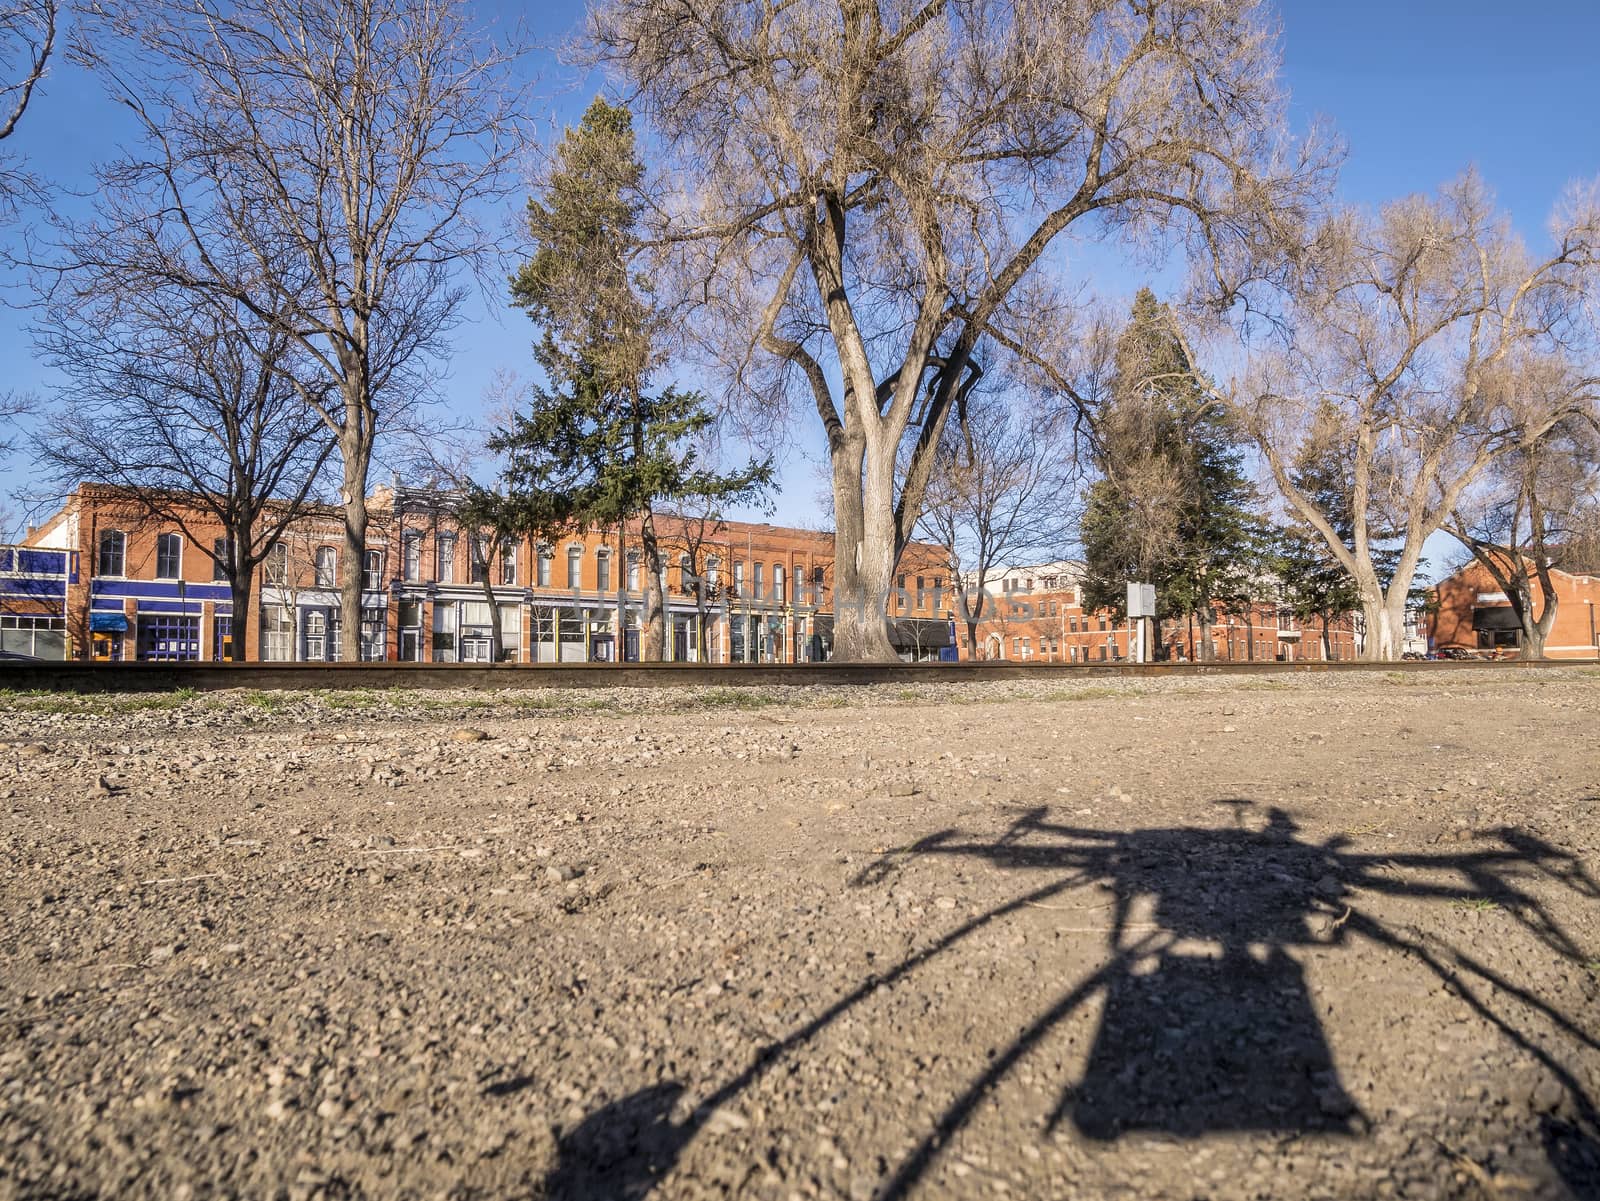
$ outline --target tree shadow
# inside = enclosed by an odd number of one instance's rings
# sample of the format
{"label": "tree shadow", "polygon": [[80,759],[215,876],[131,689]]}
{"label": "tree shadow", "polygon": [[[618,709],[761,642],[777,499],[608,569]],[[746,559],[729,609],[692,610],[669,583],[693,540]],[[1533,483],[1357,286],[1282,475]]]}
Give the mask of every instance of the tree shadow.
{"label": "tree shadow", "polygon": [[1229,799],[1234,824],[1109,831],[1057,823],[1046,806],[1022,811],[998,838],[976,842],[949,828],[884,855],[852,882],[860,888],[881,885],[918,857],[957,857],[1045,875],[1044,883],[969,919],[883,974],[872,976],[791,1034],[757,1049],[746,1069],[717,1087],[688,1119],[675,1124],[666,1116],[683,1086],[662,1083],[597,1111],[560,1143],[560,1162],[549,1183],[553,1196],[644,1195],[715,1111],[845,1013],[991,925],[1067,891],[1095,883],[1111,893],[1104,960],[1065,988],[950,1101],[939,1118],[881,1182],[879,1198],[903,1197],[919,1182],[982,1102],[1027,1053],[1083,1005],[1101,998],[1101,1017],[1082,1077],[1058,1099],[1051,1125],[1070,1122],[1083,1138],[1108,1143],[1136,1131],[1187,1139],[1243,1131],[1359,1137],[1368,1123],[1342,1082],[1294,947],[1339,948],[1356,939],[1392,948],[1423,966],[1560,1083],[1576,1121],[1546,1124],[1545,1143],[1552,1167],[1580,1194],[1594,1176],[1596,1105],[1568,1066],[1539,1043],[1498,999],[1509,997],[1537,1012],[1564,1036],[1600,1051],[1595,1034],[1465,951],[1385,923],[1361,905],[1360,893],[1497,905],[1555,952],[1582,962],[1581,950],[1527,882],[1549,880],[1587,900],[1600,900],[1600,888],[1576,857],[1522,831],[1501,828],[1460,853],[1376,855],[1353,853],[1345,839],[1307,841],[1287,813],[1272,807],[1253,825],[1254,803]]}

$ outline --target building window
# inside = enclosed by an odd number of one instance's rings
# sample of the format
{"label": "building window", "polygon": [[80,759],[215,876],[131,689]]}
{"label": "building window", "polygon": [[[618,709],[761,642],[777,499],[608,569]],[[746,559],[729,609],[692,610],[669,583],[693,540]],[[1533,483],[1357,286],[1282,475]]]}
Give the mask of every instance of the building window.
{"label": "building window", "polygon": [[581,590],[581,575],[582,547],[574,544],[567,549],[567,574],[566,585],[569,590],[576,591]]}
{"label": "building window", "polygon": [[403,566],[404,578],[410,582],[420,581],[420,563],[422,536],[419,531],[409,531],[403,537]]}
{"label": "building window", "polygon": [[126,535],[118,530],[103,530],[99,536],[97,575],[120,577],[125,574]]}
{"label": "building window", "polygon": [[264,573],[267,584],[282,585],[287,584],[288,574],[288,556],[286,544],[277,541],[266,556],[264,567]]}
{"label": "building window", "polygon": [[450,533],[438,533],[436,543],[436,565],[435,580],[440,583],[454,583],[456,536]]}
{"label": "building window", "polygon": [[320,588],[331,588],[336,586],[336,549],[330,546],[323,546],[316,549],[314,555],[314,585]]}
{"label": "building window", "polygon": [[228,578],[228,571],[231,560],[231,551],[230,540],[226,537],[214,538],[212,555],[213,565],[213,582],[226,582]]}
{"label": "building window", "polygon": [[536,573],[537,587],[548,588],[552,586],[553,556],[553,549],[547,545],[541,545],[537,548],[536,563]]}
{"label": "building window", "polygon": [[1102,613],[1097,616],[1098,628],[1101,632],[1107,630],[1107,620],[1105,615]]}
{"label": "building window", "polygon": [[513,538],[508,537],[501,539],[500,548],[500,585],[505,586],[514,586],[517,582],[517,545]]}
{"label": "building window", "polygon": [[927,600],[925,581],[925,577],[919,576],[916,579],[916,608],[920,610],[926,608]]}
{"label": "building window", "polygon": [[596,551],[596,575],[597,589],[601,592],[607,592],[612,589],[611,566],[611,551],[605,547]]}
{"label": "building window", "polygon": [[641,565],[640,554],[636,551],[628,551],[626,558],[626,587],[628,592],[638,592],[640,588]]}
{"label": "building window", "polygon": [[686,594],[692,594],[695,583],[695,574],[693,570],[691,557],[687,554],[681,554],[679,560],[679,571],[680,577],[679,581],[680,591]]}
{"label": "building window", "polygon": [[943,604],[943,581],[941,576],[934,576],[932,579],[932,604],[936,610]]}
{"label": "building window", "polygon": [[764,599],[764,565],[757,561],[753,566],[753,581],[754,595],[757,600]]}
{"label": "building window", "polygon": [[714,555],[708,558],[706,563],[708,583],[713,590],[720,584],[720,558]]}
{"label": "building window", "polygon": [[785,596],[785,587],[784,566],[780,563],[773,563],[772,568],[772,589],[773,599],[781,605]]}
{"label": "building window", "polygon": [[177,579],[181,577],[182,536],[176,533],[164,533],[157,537],[157,579]]}
{"label": "building window", "polygon": [[468,540],[471,550],[469,568],[469,583],[482,584],[488,579],[488,563],[490,552],[490,542],[487,536],[477,535]]}
{"label": "building window", "polygon": [[364,557],[363,588],[368,591],[380,591],[384,588],[383,573],[383,553],[378,550],[366,550]]}
{"label": "building window", "polygon": [[905,609],[907,597],[907,577],[904,573],[897,577],[895,592],[895,606],[898,611]]}
{"label": "building window", "polygon": [[736,560],[733,571],[733,590],[735,595],[743,597],[745,588],[745,562]]}

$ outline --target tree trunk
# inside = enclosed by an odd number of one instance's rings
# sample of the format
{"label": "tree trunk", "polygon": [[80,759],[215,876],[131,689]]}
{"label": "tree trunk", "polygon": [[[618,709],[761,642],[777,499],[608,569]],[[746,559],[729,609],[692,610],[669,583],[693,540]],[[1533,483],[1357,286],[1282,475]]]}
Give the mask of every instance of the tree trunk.
{"label": "tree trunk", "polygon": [[340,572],[341,660],[348,662],[360,661],[360,650],[363,581],[368,520],[366,492],[370,447],[358,434],[341,434],[342,484],[341,502],[344,511],[345,543]]}
{"label": "tree trunk", "polygon": [[645,621],[641,639],[640,660],[651,662],[664,662],[666,641],[664,568],[653,522],[653,515],[647,508],[641,520],[641,541],[645,554],[645,567],[647,575],[645,594]]}
{"label": "tree trunk", "polygon": [[1401,592],[1396,603],[1388,598],[1375,602],[1370,599],[1364,600],[1362,608],[1366,626],[1366,642],[1361,658],[1371,662],[1391,662],[1399,659],[1403,650],[1404,628],[1404,593]]}
{"label": "tree trunk", "polygon": [[854,453],[841,446],[833,455],[833,490],[836,520],[833,660],[841,662],[894,662],[897,658],[886,617],[896,558],[891,460],[887,469],[863,470],[864,455],[859,445]]}
{"label": "tree trunk", "polygon": [[1321,635],[1323,658],[1325,662],[1332,660],[1330,631],[1328,614],[1324,613],[1321,615],[1322,631]]}
{"label": "tree trunk", "polygon": [[625,522],[619,522],[617,529],[617,554],[614,566],[616,591],[615,614],[615,628],[613,646],[613,664],[624,662],[626,641],[626,598],[627,576]]}
{"label": "tree trunk", "polygon": [[503,633],[501,624],[500,611],[493,592],[490,556],[484,556],[481,585],[484,597],[489,607],[491,642],[491,663],[499,663],[503,655]]}
{"label": "tree trunk", "polygon": [[252,579],[249,570],[239,571],[236,566],[229,564],[233,577],[230,584],[233,612],[228,661],[236,663],[245,661],[245,646],[252,595]]}
{"label": "tree trunk", "polygon": [[1199,612],[1200,640],[1199,653],[1198,657],[1200,661],[1209,663],[1215,660],[1215,648],[1212,632],[1213,627],[1212,610],[1208,607],[1204,607]]}

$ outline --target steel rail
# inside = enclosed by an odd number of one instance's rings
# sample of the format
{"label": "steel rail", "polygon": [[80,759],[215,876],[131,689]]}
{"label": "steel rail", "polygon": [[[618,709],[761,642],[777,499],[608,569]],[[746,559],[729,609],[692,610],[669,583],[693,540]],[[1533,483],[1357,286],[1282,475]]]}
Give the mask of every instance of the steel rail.
{"label": "steel rail", "polygon": [[119,663],[0,660],[0,689],[19,691],[90,692],[210,691],[228,689],[280,690],[417,689],[563,689],[661,687],[785,687],[1051,679],[1084,681],[1100,678],[1249,675],[1358,672],[1453,673],[1521,669],[1595,668],[1596,659],[1520,661],[1275,662],[1167,663],[1025,663],[1010,661],[903,664],[757,664],[639,663],[459,664],[379,662],[347,663]]}

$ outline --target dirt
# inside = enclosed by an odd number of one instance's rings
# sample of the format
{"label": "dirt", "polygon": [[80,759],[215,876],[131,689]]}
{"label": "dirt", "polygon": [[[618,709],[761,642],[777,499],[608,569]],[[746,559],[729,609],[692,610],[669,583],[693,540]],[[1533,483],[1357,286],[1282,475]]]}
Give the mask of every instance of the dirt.
{"label": "dirt", "polygon": [[0,697],[0,1198],[530,1198],[534,1197],[1589,1198],[1600,1196],[1600,674],[1509,669],[1484,672],[892,688],[583,693]]}

